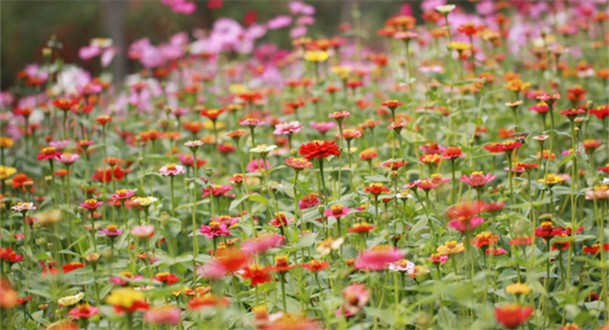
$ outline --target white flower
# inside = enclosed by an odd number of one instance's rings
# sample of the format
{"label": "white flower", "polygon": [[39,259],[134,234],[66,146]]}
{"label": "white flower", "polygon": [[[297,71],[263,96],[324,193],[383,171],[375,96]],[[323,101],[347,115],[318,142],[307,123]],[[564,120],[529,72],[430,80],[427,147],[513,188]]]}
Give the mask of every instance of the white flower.
{"label": "white flower", "polygon": [[266,145],[262,144],[264,145],[258,145],[257,147],[250,149],[250,152],[255,153],[262,153],[267,154],[272,151],[276,149],[278,147],[275,145]]}
{"label": "white flower", "polygon": [[443,5],[441,6],[437,6],[435,9],[435,10],[444,15],[446,15],[451,12],[451,11],[455,9],[456,6],[454,5]]}

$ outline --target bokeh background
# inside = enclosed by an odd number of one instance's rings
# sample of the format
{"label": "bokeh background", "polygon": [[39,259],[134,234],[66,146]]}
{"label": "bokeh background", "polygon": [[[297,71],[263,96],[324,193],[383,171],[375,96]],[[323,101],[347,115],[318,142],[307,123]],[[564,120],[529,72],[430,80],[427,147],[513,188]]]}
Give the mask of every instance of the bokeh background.
{"label": "bokeh background", "polygon": [[[131,42],[146,36],[154,43],[165,41],[174,34],[181,31],[191,31],[196,28],[209,29],[216,18],[225,16],[241,21],[249,13],[255,13],[257,23],[264,23],[275,16],[289,13],[288,6],[289,1],[275,0],[236,0],[223,1],[221,8],[208,9],[209,1],[195,1],[197,5],[196,11],[190,15],[175,13],[157,0],[0,0],[0,27],[1,83],[0,90],[5,90],[12,84],[18,71],[22,70],[27,63],[42,62],[41,50],[53,34],[63,45],[60,56],[68,62],[77,63],[87,68],[92,63],[81,61],[78,57],[79,48],[89,43],[90,39],[97,37],[110,37],[121,51],[113,61],[114,73],[120,75],[134,70],[134,63],[125,58],[125,50]],[[362,12],[361,25],[366,31],[366,44],[375,47],[376,30],[382,26],[385,19],[398,14],[404,4],[410,4],[414,16],[420,14],[420,1],[387,1],[377,0],[359,1],[344,0],[340,1],[304,1],[316,7],[315,24],[309,30],[308,37],[330,37],[337,34],[339,24],[344,22],[353,23],[352,14],[355,5]],[[281,29],[267,34],[264,38],[277,43],[284,48],[288,48],[290,41],[287,29]]]}

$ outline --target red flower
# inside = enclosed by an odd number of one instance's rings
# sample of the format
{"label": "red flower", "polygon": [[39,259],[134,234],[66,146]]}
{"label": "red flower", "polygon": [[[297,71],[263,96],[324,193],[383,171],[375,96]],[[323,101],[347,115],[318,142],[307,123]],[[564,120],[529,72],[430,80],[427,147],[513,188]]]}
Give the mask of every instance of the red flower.
{"label": "red flower", "polygon": [[74,270],[81,268],[86,267],[86,264],[79,262],[73,262],[63,266],[62,269],[65,272],[63,273],[68,273]]}
{"label": "red flower", "polygon": [[316,260],[313,260],[308,263],[302,264],[303,269],[304,268],[315,272],[320,271],[330,266],[330,264],[328,262]]}
{"label": "red flower", "polygon": [[559,114],[563,115],[567,117],[571,120],[572,120],[577,116],[581,114],[585,114],[586,112],[586,110],[579,108],[575,108],[571,109],[566,109],[559,112]]}
{"label": "red flower", "polygon": [[[597,254],[598,253],[600,248],[600,244],[599,243],[595,243],[590,247],[586,247],[583,249],[585,253],[593,254]],[[609,244],[604,244],[602,249],[606,251],[609,250]]]}
{"label": "red flower", "polygon": [[495,308],[495,317],[498,323],[508,328],[515,328],[526,322],[533,312],[533,308],[530,306],[521,306],[516,303],[511,304],[505,304]]}
{"label": "red flower", "polygon": [[161,273],[157,273],[157,275],[151,278],[158,281],[166,283],[168,285],[175,283],[179,281],[179,278],[175,275],[170,273],[165,272]]}
{"label": "red flower", "polygon": [[300,265],[289,265],[286,256],[277,256],[276,258],[275,256],[276,264],[276,265],[271,267],[270,270],[272,272],[276,272],[283,273],[287,272],[292,269],[299,266]]}
{"label": "red flower", "polygon": [[331,155],[338,156],[340,155],[340,151],[338,146],[335,141],[314,141],[302,145],[300,148],[300,155],[303,155],[308,160],[315,158],[325,158]]}
{"label": "red flower", "polygon": [[471,36],[483,30],[485,26],[481,25],[476,25],[476,24],[472,22],[468,22],[460,25],[457,30],[462,33],[468,36]]}
{"label": "red flower", "polygon": [[372,183],[367,187],[366,186],[365,191],[377,196],[384,192],[388,192],[390,191],[389,188],[385,187],[384,187],[382,183]]}
{"label": "red flower", "polygon": [[205,109],[200,112],[200,115],[208,118],[213,121],[217,120],[218,116],[227,110],[225,108],[221,108],[219,109]]}
{"label": "red flower", "polygon": [[595,109],[591,109],[589,112],[597,117],[597,118],[602,119],[603,119],[609,115],[609,105],[602,105],[604,106],[599,106]]}
{"label": "red flower", "polygon": [[246,268],[245,268],[243,273],[241,274],[242,278],[251,280],[251,285],[256,286],[256,285],[266,283],[272,281],[273,279],[269,272],[270,266],[265,267],[258,265],[252,265]]}
{"label": "red flower", "polygon": [[96,181],[104,182],[119,181],[124,178],[125,173],[120,167],[116,166],[113,169],[109,168],[105,170],[101,169],[97,169],[93,176],[92,177],[93,180],[98,180]]}
{"label": "red flower", "polygon": [[78,102],[78,101],[74,99],[56,99],[52,102],[53,106],[54,106],[64,111],[66,111],[70,109],[73,106],[79,103]]}
{"label": "red flower", "polygon": [[68,315],[76,319],[87,318],[89,318],[99,313],[99,309],[90,305],[85,303],[77,306],[69,311]]}
{"label": "red flower", "polygon": [[15,251],[10,248],[0,248],[0,259],[6,261],[8,261],[12,263],[18,262],[23,260],[23,256],[21,255],[17,255]]}

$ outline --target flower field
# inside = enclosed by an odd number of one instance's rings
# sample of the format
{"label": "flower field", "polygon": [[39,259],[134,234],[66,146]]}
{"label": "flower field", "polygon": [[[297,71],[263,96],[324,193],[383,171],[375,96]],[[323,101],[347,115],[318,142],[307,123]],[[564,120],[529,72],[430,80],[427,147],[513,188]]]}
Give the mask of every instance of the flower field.
{"label": "flower field", "polygon": [[[185,31],[157,44],[143,37],[122,50],[109,39],[94,39],[79,50],[80,61],[68,63],[61,58],[62,39],[51,39],[42,50],[41,62],[26,66],[0,95],[0,187],[0,329],[243,329],[286,330],[333,329],[609,329],[607,220],[609,215],[609,6],[608,1],[489,1],[449,4],[441,0],[405,3],[398,12],[373,26],[361,23],[367,13],[354,6],[348,22],[336,22],[336,33],[313,34],[317,3],[284,2],[285,14],[270,19],[217,17],[209,31]],[[169,11],[189,16],[199,6],[247,6],[247,2],[161,0]],[[109,69],[116,55],[124,53],[135,68],[124,80],[114,81]],[[284,45],[269,34],[290,39]],[[95,63],[89,71],[82,63]]]}

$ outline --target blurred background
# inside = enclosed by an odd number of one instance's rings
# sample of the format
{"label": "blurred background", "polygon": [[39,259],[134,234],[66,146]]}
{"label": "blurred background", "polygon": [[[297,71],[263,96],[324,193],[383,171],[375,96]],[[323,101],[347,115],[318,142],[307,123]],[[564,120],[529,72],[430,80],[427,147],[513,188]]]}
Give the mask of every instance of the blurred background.
{"label": "blurred background", "polygon": [[[257,23],[264,24],[270,19],[279,15],[289,15],[289,1],[274,0],[238,1],[194,1],[197,7],[193,14],[187,15],[174,12],[158,0],[25,0],[0,0],[0,20],[1,90],[7,89],[13,82],[17,73],[30,63],[43,61],[41,50],[53,34],[62,45],[61,56],[67,62],[76,63],[88,69],[94,64],[80,60],[78,56],[79,48],[89,44],[91,38],[102,37],[112,38],[119,51],[112,64],[115,75],[120,76],[135,69],[133,62],[125,58],[125,51],[132,42],[147,36],[153,44],[165,41],[177,32],[211,28],[214,18],[227,17],[243,22],[245,15],[255,16]],[[381,28],[385,19],[398,14],[405,3],[410,4],[414,17],[420,14],[420,1],[383,1],[375,0],[361,1],[344,0],[340,1],[304,1],[316,7],[316,23],[311,26],[307,35],[311,37],[331,37],[337,35],[339,23],[353,23],[352,14],[355,5],[362,12],[361,23],[367,34],[366,45],[374,45],[377,29]],[[289,27],[269,32],[262,41],[272,41],[284,48],[290,48]]]}

